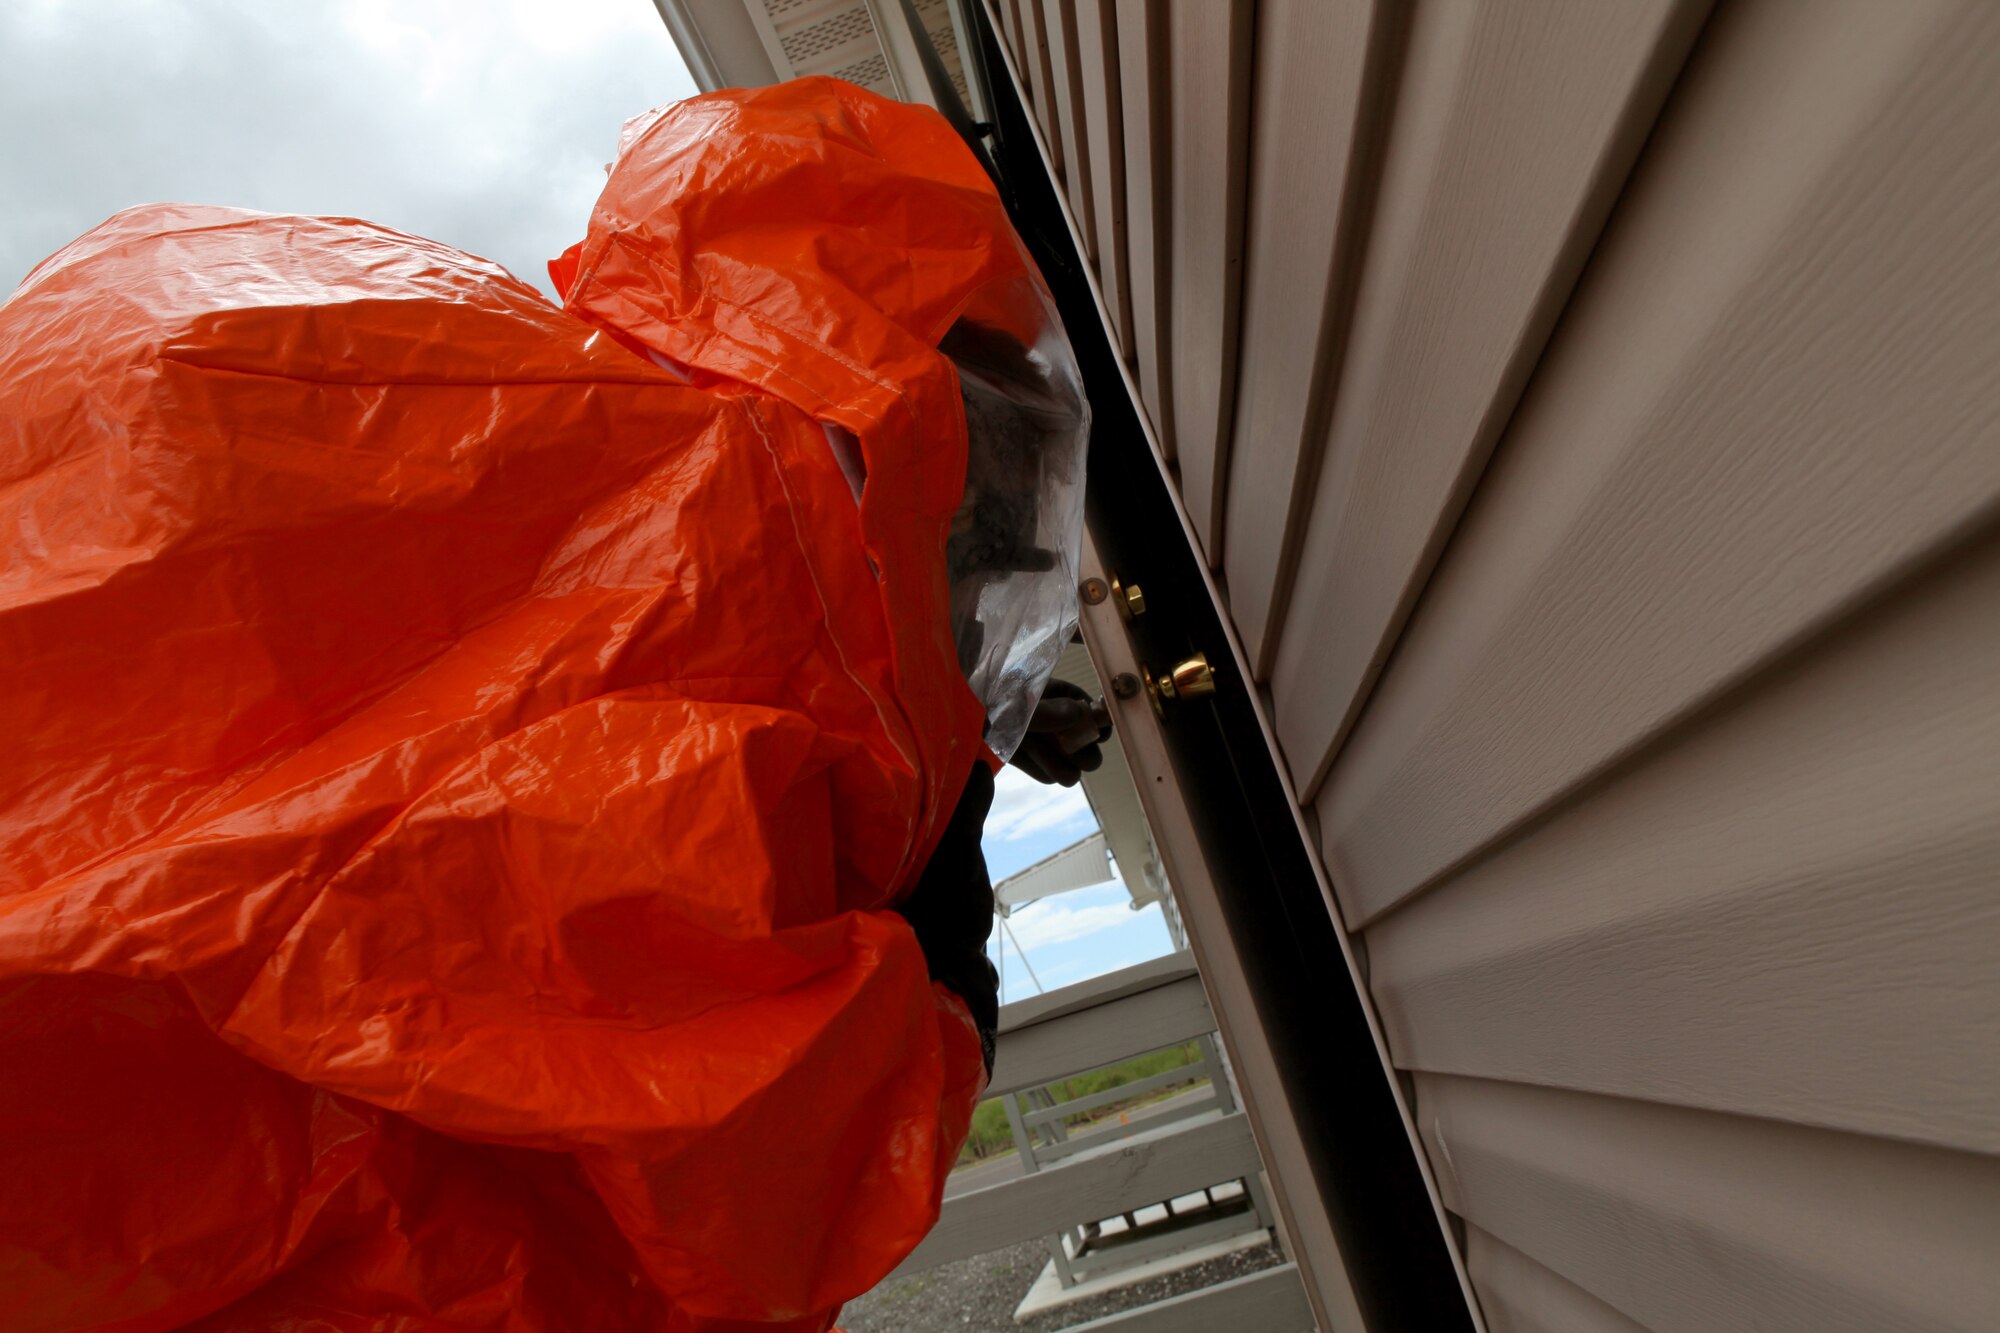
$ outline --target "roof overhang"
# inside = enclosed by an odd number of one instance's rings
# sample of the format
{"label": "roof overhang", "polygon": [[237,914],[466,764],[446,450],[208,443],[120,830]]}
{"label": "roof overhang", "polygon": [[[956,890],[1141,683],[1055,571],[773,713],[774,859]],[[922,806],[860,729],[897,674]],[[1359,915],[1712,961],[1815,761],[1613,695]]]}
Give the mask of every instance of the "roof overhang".
{"label": "roof overhang", "polygon": [[961,57],[961,35],[967,31],[964,0],[653,0],[698,85],[706,92],[728,87],[758,87],[812,74],[837,77],[891,97],[934,105],[918,42],[926,39],[964,106],[977,118],[985,118],[987,98]]}

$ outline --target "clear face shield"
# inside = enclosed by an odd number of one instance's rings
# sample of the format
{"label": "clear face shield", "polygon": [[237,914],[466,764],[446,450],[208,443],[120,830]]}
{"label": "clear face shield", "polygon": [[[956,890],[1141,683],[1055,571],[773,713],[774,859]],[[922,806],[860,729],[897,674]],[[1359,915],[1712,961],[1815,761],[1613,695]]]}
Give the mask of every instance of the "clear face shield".
{"label": "clear face shield", "polygon": [[1041,285],[1022,277],[987,306],[975,307],[948,332],[938,347],[957,366],[967,419],[969,454],[964,498],[954,518],[947,546],[951,622],[962,671],[987,710],[986,744],[1003,759],[1013,756],[1065,645],[1076,633],[1079,552],[1082,527],[1089,411],[1070,344]]}

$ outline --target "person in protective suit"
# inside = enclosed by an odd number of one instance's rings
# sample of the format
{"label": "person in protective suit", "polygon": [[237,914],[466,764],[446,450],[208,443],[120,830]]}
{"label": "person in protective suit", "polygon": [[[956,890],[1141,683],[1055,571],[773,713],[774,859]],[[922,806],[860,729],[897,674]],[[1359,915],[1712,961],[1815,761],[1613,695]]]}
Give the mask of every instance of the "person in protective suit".
{"label": "person in protective suit", "polygon": [[1077,701],[1040,704],[1056,654],[1071,634],[1087,413],[1059,321],[987,178],[938,116],[827,79],[698,98],[632,121],[583,241],[553,264],[561,308],[485,260],[365,222],[166,205],[122,212],[40,265],[0,309],[0,472],[8,527],[0,569],[0,1160],[0,1322],[10,1329],[823,1331],[926,1233],[988,1071],[994,1015],[978,837],[996,763],[1027,743],[1051,777]]}

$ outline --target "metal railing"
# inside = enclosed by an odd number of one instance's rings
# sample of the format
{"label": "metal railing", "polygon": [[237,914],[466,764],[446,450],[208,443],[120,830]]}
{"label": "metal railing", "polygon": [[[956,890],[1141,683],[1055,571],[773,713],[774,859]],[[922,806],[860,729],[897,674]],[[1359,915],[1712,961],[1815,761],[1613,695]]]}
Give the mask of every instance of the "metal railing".
{"label": "metal railing", "polygon": [[[1198,1058],[1192,1063],[1090,1095],[1061,1101],[1046,1087],[1031,1088],[1003,1098],[1023,1168],[1028,1173],[1139,1135],[1157,1135],[1187,1121],[1217,1119],[1237,1112],[1238,1105],[1212,1033],[1194,1037]],[[1158,1257],[1270,1230],[1274,1216],[1256,1172],[1235,1181],[1217,1184],[1239,1193],[1235,1200],[1219,1200],[1216,1186],[1205,1187],[1187,1213],[1180,1213],[1173,1198],[1156,1204],[1161,1216],[1142,1220],[1142,1210],[1126,1210],[1117,1217],[1059,1229],[1049,1236],[1051,1263],[1061,1287],[1073,1288],[1083,1281],[1129,1271]],[[1069,1120],[1125,1100],[1205,1078],[1208,1087],[1176,1095],[1147,1111],[1071,1133]]]}
{"label": "metal railing", "polygon": [[[1036,1150],[1026,1118],[1032,1113],[1040,1125],[1057,1125],[1066,1116],[1107,1104],[1104,1093],[1014,1114],[1018,1141],[1025,1143],[1022,1177],[948,1197],[937,1226],[891,1277],[902,1276],[1038,1238],[1071,1234],[1158,1204],[1241,1180],[1266,1220],[1270,1215],[1257,1182],[1262,1165],[1247,1118],[1236,1101],[1213,1044],[1205,1052],[1212,1092],[1154,1125],[1113,1126],[1064,1151]],[[1003,1008],[994,1076],[987,1095],[1010,1096],[1161,1048],[1192,1041],[1210,1042],[1216,1025],[1191,957],[1183,952]],[[1300,1333],[1313,1327],[1313,1316],[1297,1271],[1291,1264],[1076,1327],[1094,1330],[1193,1328],[1223,1320],[1272,1333]],[[1197,1244],[1210,1236],[1188,1235],[1169,1248]],[[1114,1093],[1134,1095],[1132,1084]],[[1059,1239],[1051,1256],[1064,1253]]]}

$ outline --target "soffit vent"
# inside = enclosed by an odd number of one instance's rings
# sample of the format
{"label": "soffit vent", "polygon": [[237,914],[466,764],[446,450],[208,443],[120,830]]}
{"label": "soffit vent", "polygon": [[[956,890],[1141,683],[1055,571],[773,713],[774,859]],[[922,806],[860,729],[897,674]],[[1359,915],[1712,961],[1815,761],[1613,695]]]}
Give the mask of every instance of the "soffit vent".
{"label": "soffit vent", "polygon": [[[891,97],[902,97],[872,11],[865,0],[747,0],[746,7],[780,79],[818,74],[837,77]],[[949,0],[915,0],[914,8],[959,96],[971,104]],[[901,0],[881,0],[898,7]]]}
{"label": "soffit vent", "polygon": [[867,5],[856,0],[754,0],[747,7],[781,79],[815,74],[837,77],[890,97],[898,97],[879,35]]}

